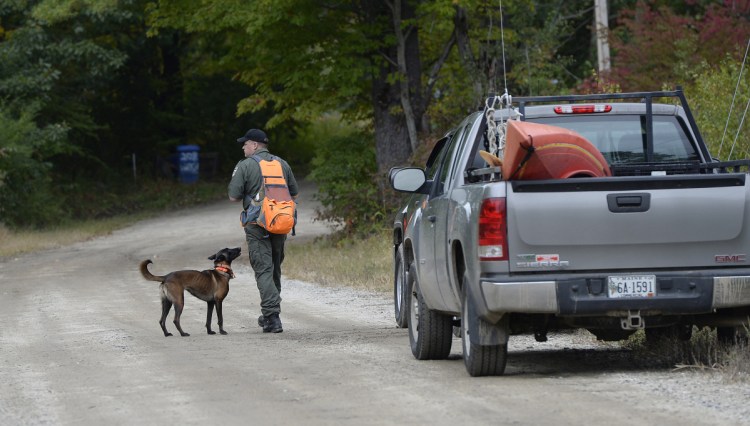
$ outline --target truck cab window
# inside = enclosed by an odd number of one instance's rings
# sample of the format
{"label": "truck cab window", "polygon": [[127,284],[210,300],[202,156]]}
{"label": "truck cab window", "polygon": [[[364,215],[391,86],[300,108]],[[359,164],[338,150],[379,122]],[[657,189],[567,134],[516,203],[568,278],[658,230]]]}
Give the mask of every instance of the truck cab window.
{"label": "truck cab window", "polygon": [[437,142],[434,147],[426,163],[425,170],[426,177],[430,180],[434,178],[436,172],[441,162],[442,156],[446,150],[447,143],[450,139],[450,134]]}
{"label": "truck cab window", "polygon": [[[646,155],[647,151],[645,129],[645,117],[640,115],[627,115],[613,116],[606,120],[601,120],[594,116],[583,115],[579,116],[528,119],[530,121],[566,128],[577,132],[594,144],[610,164],[625,164],[642,162],[646,161]],[[653,136],[655,141],[653,161],[664,162],[675,162],[698,161],[699,157],[683,127],[675,116],[665,116],[653,115]]]}
{"label": "truck cab window", "polygon": [[438,168],[437,174],[434,179],[435,181],[433,196],[442,195],[445,191],[445,187],[450,175],[452,159],[454,156],[456,148],[463,132],[460,131],[455,133],[447,143]]}

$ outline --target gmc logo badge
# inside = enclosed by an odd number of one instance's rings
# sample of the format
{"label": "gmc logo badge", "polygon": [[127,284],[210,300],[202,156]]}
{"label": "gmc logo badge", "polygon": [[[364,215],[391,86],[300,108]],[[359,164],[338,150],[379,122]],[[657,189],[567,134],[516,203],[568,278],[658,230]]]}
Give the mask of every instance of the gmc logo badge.
{"label": "gmc logo badge", "polygon": [[715,263],[746,263],[746,254],[737,254],[735,255],[715,255]]}

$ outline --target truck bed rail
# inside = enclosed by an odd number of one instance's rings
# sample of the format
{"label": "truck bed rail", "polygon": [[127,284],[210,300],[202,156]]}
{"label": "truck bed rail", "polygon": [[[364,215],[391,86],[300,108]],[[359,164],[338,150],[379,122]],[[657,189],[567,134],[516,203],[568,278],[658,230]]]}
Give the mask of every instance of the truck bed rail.
{"label": "truck bed rail", "polygon": [[633,176],[664,175],[705,174],[746,173],[750,173],[750,160],[743,160],[725,161],[708,163],[692,162],[659,162],[619,164],[614,164],[609,167],[613,176]]}

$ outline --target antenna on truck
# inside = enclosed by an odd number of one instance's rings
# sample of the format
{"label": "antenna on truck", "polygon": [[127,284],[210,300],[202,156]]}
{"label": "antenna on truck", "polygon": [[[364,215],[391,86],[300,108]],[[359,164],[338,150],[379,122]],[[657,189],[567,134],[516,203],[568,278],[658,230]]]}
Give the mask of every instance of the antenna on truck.
{"label": "antenna on truck", "polygon": [[[499,96],[492,94],[486,99],[484,111],[485,115],[487,128],[486,133],[488,143],[486,147],[491,154],[502,160],[504,155],[507,120],[519,117],[518,112],[514,111],[512,107],[512,96],[508,93],[507,84],[507,78],[505,54],[504,31],[504,25],[502,5],[502,0],[499,0],[500,27],[501,33],[501,44],[503,77],[504,91],[503,95]],[[495,116],[496,109],[504,108],[508,111],[504,114],[499,114],[499,119],[495,121]]]}
{"label": "antenna on truck", "polygon": [[[717,155],[720,156],[723,145],[724,139],[726,135],[735,102],[739,88],[748,54],[748,50],[750,50],[750,38],[749,38],[742,64],[739,72],[737,84],[735,89],[724,130]],[[730,150],[727,160],[730,160],[734,150],[741,129],[746,115],[750,106],[750,99],[749,99],[737,130],[737,132]]]}
{"label": "antenna on truck", "polygon": [[501,47],[502,53],[503,75],[503,80],[505,91],[505,95],[509,94],[507,93],[507,82],[506,69],[505,56],[504,33],[504,26],[502,6],[502,0],[499,0],[500,23],[501,31]]}

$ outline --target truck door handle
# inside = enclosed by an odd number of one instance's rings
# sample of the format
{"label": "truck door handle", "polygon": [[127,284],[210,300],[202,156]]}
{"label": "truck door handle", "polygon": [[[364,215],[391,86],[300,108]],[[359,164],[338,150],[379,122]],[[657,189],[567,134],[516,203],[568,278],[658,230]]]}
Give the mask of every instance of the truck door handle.
{"label": "truck door handle", "polygon": [[608,194],[607,199],[608,207],[611,212],[616,213],[643,212],[648,211],[650,207],[650,193],[633,193],[629,194]]}
{"label": "truck door handle", "polygon": [[434,215],[430,215],[428,216],[427,217],[428,221],[433,223],[436,222],[436,216]]}

